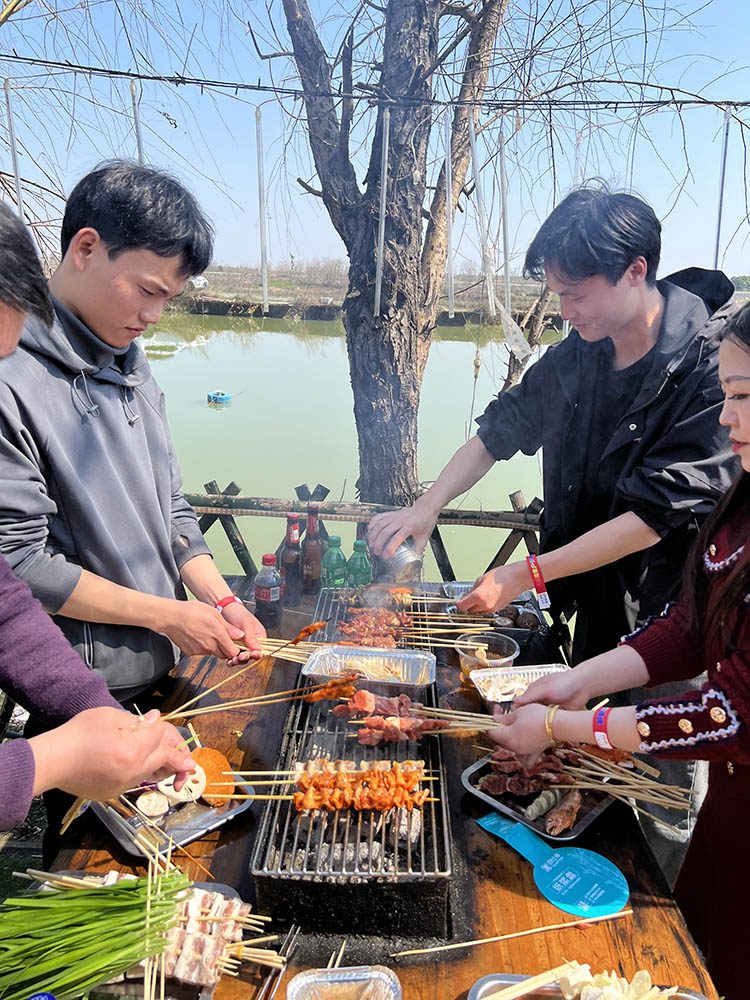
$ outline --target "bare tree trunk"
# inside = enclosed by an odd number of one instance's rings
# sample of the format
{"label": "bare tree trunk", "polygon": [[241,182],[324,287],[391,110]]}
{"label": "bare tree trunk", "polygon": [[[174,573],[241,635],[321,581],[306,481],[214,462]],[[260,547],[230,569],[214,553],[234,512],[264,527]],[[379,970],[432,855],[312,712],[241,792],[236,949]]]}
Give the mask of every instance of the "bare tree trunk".
{"label": "bare tree trunk", "polygon": [[[347,149],[352,111],[351,100],[342,98],[340,121],[332,94],[332,71],[305,0],[283,0],[288,29],[304,90],[310,142],[321,187],[320,195],[350,255],[349,290],[344,302],[343,319],[346,332],[360,459],[359,495],[364,501],[408,505],[416,496],[419,482],[417,470],[418,405],[446,260],[444,178],[439,180],[424,240],[423,215],[426,193],[427,158],[433,110],[431,106],[433,73],[446,53],[438,53],[440,17],[447,14],[467,19],[469,41],[460,100],[466,103],[480,99],[486,86],[493,44],[508,0],[487,0],[477,15],[467,5],[448,5],[442,0],[389,0],[386,6],[382,69],[378,86],[372,88],[379,107],[363,194],[359,190]],[[373,316],[382,154],[383,108],[391,112],[380,316]],[[467,116],[477,111],[463,102],[456,111],[453,126],[455,196],[463,185],[469,160]],[[341,52],[344,95],[352,93],[351,31]]]}

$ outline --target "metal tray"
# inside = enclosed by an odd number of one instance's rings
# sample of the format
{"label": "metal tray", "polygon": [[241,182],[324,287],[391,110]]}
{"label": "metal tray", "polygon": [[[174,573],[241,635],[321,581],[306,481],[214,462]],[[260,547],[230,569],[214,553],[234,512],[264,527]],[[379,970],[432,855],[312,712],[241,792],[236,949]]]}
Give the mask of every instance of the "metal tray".
{"label": "metal tray", "polygon": [[[400,983],[396,975],[389,969],[383,966],[376,965],[331,969],[311,969],[297,974],[288,984],[286,996],[288,1000],[334,1000],[338,993],[335,987],[342,986],[350,987],[346,995],[353,1000],[401,1000],[402,992]],[[357,986],[361,986],[361,991],[356,991]]]}
{"label": "metal tray", "polygon": [[[483,977],[473,984],[467,995],[467,1000],[484,1000],[494,992],[506,987],[519,983],[532,977],[502,973],[497,973]],[[528,994],[525,1000],[562,1000],[562,995],[557,985],[540,988]],[[674,995],[673,1000],[709,1000],[704,995],[688,989],[682,988]]]}
{"label": "metal tray", "polygon": [[491,771],[490,767],[491,755],[478,761],[464,770],[461,776],[462,783],[467,790],[488,805],[512,819],[531,829],[546,839],[553,842],[571,841],[577,837],[615,800],[612,796],[593,791],[588,791],[578,817],[572,828],[556,836],[547,833],[544,824],[544,817],[531,821],[527,820],[524,815],[524,810],[531,798],[522,803],[507,793],[502,799],[488,794],[478,788],[479,779]]}
{"label": "metal tray", "polygon": [[[169,812],[158,827],[171,837],[173,845],[184,846],[217,829],[252,806],[253,799],[234,803],[230,800],[222,806],[212,807],[199,801],[183,804]],[[111,833],[123,849],[132,856],[146,858],[145,854],[139,846],[133,842],[133,835],[143,826],[147,826],[140,817],[136,816],[126,819],[105,803],[92,802],[89,807]],[[244,779],[236,775],[236,784],[243,786],[243,792],[252,794],[252,786]],[[163,850],[167,850],[169,844],[165,843]]]}
{"label": "metal tray", "polygon": [[[302,676],[324,679],[354,670],[362,670],[368,689],[377,694],[390,695],[403,692],[411,696],[419,695],[436,680],[436,658],[434,654],[423,651],[408,649],[381,649],[369,647],[355,647],[343,645],[335,645],[318,649],[308,659],[302,669]],[[368,667],[387,670],[394,675],[388,679],[378,678],[372,679],[366,675]]]}
{"label": "metal tray", "polygon": [[566,671],[570,669],[566,664],[543,664],[536,666],[522,666],[479,668],[472,671],[469,676],[486,705],[499,704],[512,704],[514,698],[498,699],[491,698],[488,693],[489,686],[494,680],[502,685],[516,683],[524,683],[526,688],[533,682],[545,676]]}

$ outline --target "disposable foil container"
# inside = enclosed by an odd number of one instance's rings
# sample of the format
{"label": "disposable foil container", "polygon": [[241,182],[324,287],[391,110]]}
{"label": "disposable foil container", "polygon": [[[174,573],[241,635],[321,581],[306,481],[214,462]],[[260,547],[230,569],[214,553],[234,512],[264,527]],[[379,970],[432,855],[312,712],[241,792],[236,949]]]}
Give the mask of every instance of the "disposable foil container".
{"label": "disposable foil container", "polygon": [[566,664],[545,664],[536,666],[481,668],[473,670],[469,675],[472,682],[487,705],[510,703],[535,681],[543,677],[569,670]]}
{"label": "disposable foil container", "polygon": [[[484,1000],[500,990],[519,983],[531,977],[504,973],[498,973],[485,976],[474,983],[467,995],[467,1000]],[[555,984],[537,989],[526,995],[526,1000],[562,1000],[562,996],[559,986]],[[704,995],[689,989],[681,988],[674,995],[673,1000],[708,1000]]]}
{"label": "disposable foil container", "polygon": [[302,670],[303,676],[324,680],[329,677],[356,671],[367,681],[367,688],[375,693],[390,695],[402,692],[414,697],[436,681],[436,655],[424,651],[405,649],[383,649],[334,645],[318,649],[309,657]]}
{"label": "disposable foil container", "polygon": [[400,983],[396,975],[386,967],[377,965],[330,969],[307,970],[296,975],[287,986],[287,1000],[402,1000],[402,992]]}

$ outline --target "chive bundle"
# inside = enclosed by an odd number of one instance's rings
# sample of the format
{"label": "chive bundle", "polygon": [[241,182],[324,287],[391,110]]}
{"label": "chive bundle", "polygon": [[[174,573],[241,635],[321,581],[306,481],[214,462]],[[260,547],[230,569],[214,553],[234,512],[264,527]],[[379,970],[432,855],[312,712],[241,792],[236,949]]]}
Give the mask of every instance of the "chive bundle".
{"label": "chive bundle", "polygon": [[0,1000],[26,1000],[34,992],[52,992],[58,1000],[74,998],[128,970],[149,957],[163,953],[167,945],[167,932],[175,923],[180,900],[191,885],[190,879],[175,869],[161,876],[120,881],[110,886],[87,888],[54,888],[43,891],[30,890],[5,900],[0,906]]}

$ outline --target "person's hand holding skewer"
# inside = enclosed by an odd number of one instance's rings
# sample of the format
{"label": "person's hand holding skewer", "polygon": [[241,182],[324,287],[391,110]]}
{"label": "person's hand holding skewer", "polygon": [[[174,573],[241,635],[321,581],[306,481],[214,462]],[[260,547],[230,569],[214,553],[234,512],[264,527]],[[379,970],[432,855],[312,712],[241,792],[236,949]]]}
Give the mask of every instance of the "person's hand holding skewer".
{"label": "person's hand holding skewer", "polygon": [[493,717],[499,724],[498,728],[490,730],[488,735],[494,742],[517,755],[524,765],[529,766],[535,763],[541,753],[552,741],[547,730],[547,708],[540,704],[528,704],[503,715],[500,705],[495,707]]}
{"label": "person's hand holding skewer", "polygon": [[[235,643],[245,638],[247,623],[243,616],[244,627],[237,626],[214,607],[198,600],[191,601],[171,600],[162,603],[167,607],[160,619],[158,630],[163,632],[187,655],[210,655],[225,658],[233,663],[261,656],[260,649],[244,651]],[[254,621],[253,616],[237,603],[236,608]],[[250,638],[257,646],[254,628]]]}
{"label": "person's hand holding skewer", "polygon": [[485,573],[476,580],[471,591],[455,604],[461,612],[492,612],[509,604],[531,585],[529,573],[526,562],[517,562],[498,567]]}
{"label": "person's hand holding skewer", "polygon": [[247,649],[228,660],[230,666],[260,658],[264,655],[259,641],[266,637],[266,630],[259,620],[241,603],[229,603],[221,610],[224,621],[242,631],[242,637],[235,636],[234,639],[241,639]]}
{"label": "person's hand holding skewer", "polygon": [[160,778],[172,774],[178,774],[178,783],[182,783],[195,766],[184,744],[184,739],[174,726],[162,720],[157,709],[141,717],[135,717],[116,708],[101,707],[81,712],[63,725],[32,738],[29,742],[34,756],[34,795],[54,787],[86,799],[102,801],[115,796],[149,778]]}

